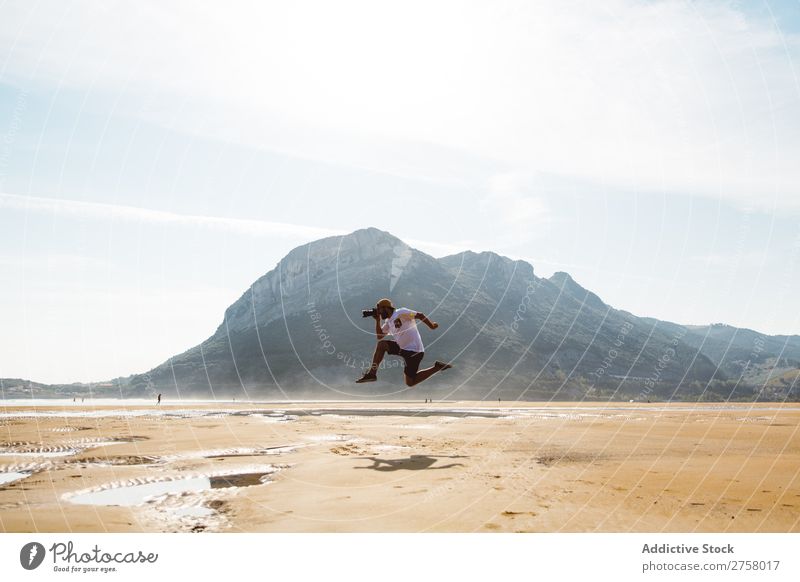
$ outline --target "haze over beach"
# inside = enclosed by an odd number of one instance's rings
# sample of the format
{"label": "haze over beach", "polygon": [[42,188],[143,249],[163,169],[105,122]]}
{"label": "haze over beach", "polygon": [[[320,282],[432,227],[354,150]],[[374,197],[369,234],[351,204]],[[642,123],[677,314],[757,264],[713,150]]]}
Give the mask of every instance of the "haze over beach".
{"label": "haze over beach", "polygon": [[[487,252],[463,252],[437,259],[415,249],[389,233],[372,228],[310,242],[293,250],[273,269],[251,284],[236,302],[229,306],[215,332],[199,345],[141,373],[94,384],[44,386],[9,378],[2,381],[4,398],[87,397],[154,398],[161,393],[171,400],[185,398],[271,399],[414,398],[502,400],[773,401],[797,400],[800,371],[800,336],[774,336],[726,325],[688,326],[641,317],[610,306],[562,271],[547,278],[537,277],[531,264]],[[401,360],[389,358],[381,364],[381,382],[363,387],[353,382],[369,365],[374,347],[373,319],[361,317],[361,310],[390,295],[444,323],[434,332],[424,332],[429,356],[454,363],[456,368],[413,390],[398,385]]]}
{"label": "haze over beach", "polygon": [[800,3],[768,0],[750,3],[613,0],[598,2],[344,2],[242,3],[49,1],[0,5],[0,487],[0,532],[800,532],[800,350]]}

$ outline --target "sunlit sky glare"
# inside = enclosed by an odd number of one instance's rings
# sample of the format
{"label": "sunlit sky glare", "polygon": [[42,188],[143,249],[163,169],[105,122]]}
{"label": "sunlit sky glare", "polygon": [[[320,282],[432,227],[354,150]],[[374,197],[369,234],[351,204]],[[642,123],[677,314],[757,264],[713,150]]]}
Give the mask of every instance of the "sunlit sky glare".
{"label": "sunlit sky glare", "polygon": [[540,277],[564,270],[615,308],[685,324],[724,322],[773,334],[800,334],[800,5],[797,1],[705,2],[603,0],[596,2],[272,2],[7,2],[0,4],[0,360],[0,375],[48,382],[95,381],[146,370],[202,341],[216,329],[227,306],[294,247],[315,239],[374,225],[437,257],[465,250],[489,250],[531,263]]}

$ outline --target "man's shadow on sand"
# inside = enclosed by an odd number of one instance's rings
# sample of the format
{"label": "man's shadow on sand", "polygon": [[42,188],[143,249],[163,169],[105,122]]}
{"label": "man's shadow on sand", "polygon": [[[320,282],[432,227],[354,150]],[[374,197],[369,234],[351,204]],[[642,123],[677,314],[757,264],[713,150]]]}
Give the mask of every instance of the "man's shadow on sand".
{"label": "man's shadow on sand", "polygon": [[370,469],[380,471],[414,470],[435,469],[444,469],[456,466],[464,466],[463,463],[451,463],[434,467],[432,465],[437,462],[437,458],[469,458],[463,455],[441,456],[419,455],[411,455],[410,457],[401,459],[382,459],[374,456],[358,457],[359,458],[372,460],[373,464],[365,467],[357,466],[353,468],[358,469]]}

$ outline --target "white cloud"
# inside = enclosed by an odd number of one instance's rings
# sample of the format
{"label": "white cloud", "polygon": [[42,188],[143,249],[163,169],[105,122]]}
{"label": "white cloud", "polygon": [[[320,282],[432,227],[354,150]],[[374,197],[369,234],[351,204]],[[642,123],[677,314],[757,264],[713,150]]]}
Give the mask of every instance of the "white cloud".
{"label": "white cloud", "polygon": [[[339,158],[336,140],[319,145],[319,131],[361,136],[367,144],[393,139],[413,153],[415,143],[437,144],[497,161],[510,168],[558,174],[639,190],[680,191],[769,207],[800,209],[800,85],[796,63],[800,48],[797,35],[782,33],[772,22],[749,16],[728,1],[701,2],[610,0],[596,3],[407,2],[400,5],[364,1],[232,4],[162,3],[4,4],[5,17],[0,24],[0,51],[8,55],[7,76],[147,95],[146,116],[204,132],[273,147],[313,151],[315,156]],[[356,163],[372,152],[352,150],[346,153]]]}
{"label": "white cloud", "polygon": [[[58,252],[52,252],[45,255],[0,255],[0,266],[4,269],[23,269],[33,267],[41,270],[57,268],[67,273],[72,273],[84,269],[102,269],[107,272],[113,265],[108,261],[89,256]],[[6,283],[5,279],[0,275],[0,282]]]}
{"label": "white cloud", "polygon": [[493,176],[489,181],[488,194],[481,203],[480,208],[485,213],[498,216],[506,225],[513,226],[527,225],[532,226],[545,222],[549,219],[549,215],[546,204],[541,196],[544,192],[536,190],[536,181],[534,176],[526,176],[519,173],[506,173]]}
{"label": "white cloud", "polygon": [[107,220],[114,219],[161,224],[172,226],[185,226],[214,229],[252,236],[280,236],[314,238],[346,234],[345,231],[311,226],[247,219],[192,215],[128,206],[41,197],[27,196],[5,193],[0,193],[0,208],[5,208],[37,212],[53,212],[62,215]]}
{"label": "white cloud", "polygon": [[702,264],[705,268],[711,268],[731,270],[741,269],[745,268],[750,269],[756,268],[775,258],[761,249],[748,251],[740,250],[735,250],[731,252],[713,252],[689,256],[689,260]]}
{"label": "white cloud", "polygon": [[545,196],[554,194],[535,173],[507,172],[492,176],[485,187],[486,193],[475,208],[482,218],[484,225],[494,233],[492,237],[492,250],[508,253],[546,234],[552,219]]}
{"label": "white cloud", "polygon": [[[183,214],[158,210],[122,205],[0,193],[0,208],[39,213],[55,213],[62,217],[79,217],[105,221],[118,220],[166,225],[172,227],[205,228],[247,236],[264,237],[278,237],[310,240],[349,234],[349,230],[323,228],[313,226],[246,219]],[[411,238],[406,241],[414,247],[435,256],[457,253],[468,247],[470,243],[466,241],[446,243]],[[67,264],[75,267],[93,264],[97,260],[90,257],[51,253],[45,259],[49,263]],[[31,257],[0,256],[0,265],[13,266],[30,266]]]}

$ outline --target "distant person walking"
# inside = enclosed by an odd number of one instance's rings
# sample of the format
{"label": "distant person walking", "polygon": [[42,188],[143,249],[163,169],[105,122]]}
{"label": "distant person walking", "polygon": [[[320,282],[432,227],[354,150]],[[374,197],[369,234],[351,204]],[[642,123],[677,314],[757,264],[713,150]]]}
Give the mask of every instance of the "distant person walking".
{"label": "distant person walking", "polygon": [[157,404],[160,404],[162,395],[160,392],[157,397]]}
{"label": "distant person walking", "polygon": [[[440,371],[451,368],[452,365],[437,360],[432,367],[418,370],[425,353],[421,337],[417,327],[417,321],[423,322],[432,330],[438,329],[438,324],[429,320],[423,313],[406,308],[395,309],[390,299],[381,299],[377,304],[373,316],[375,320],[375,331],[378,341],[375,349],[371,366],[355,383],[362,383],[376,381],[378,367],[386,354],[401,356],[404,360],[404,378],[407,386],[414,386]],[[392,340],[384,339],[387,335],[392,335]]]}

